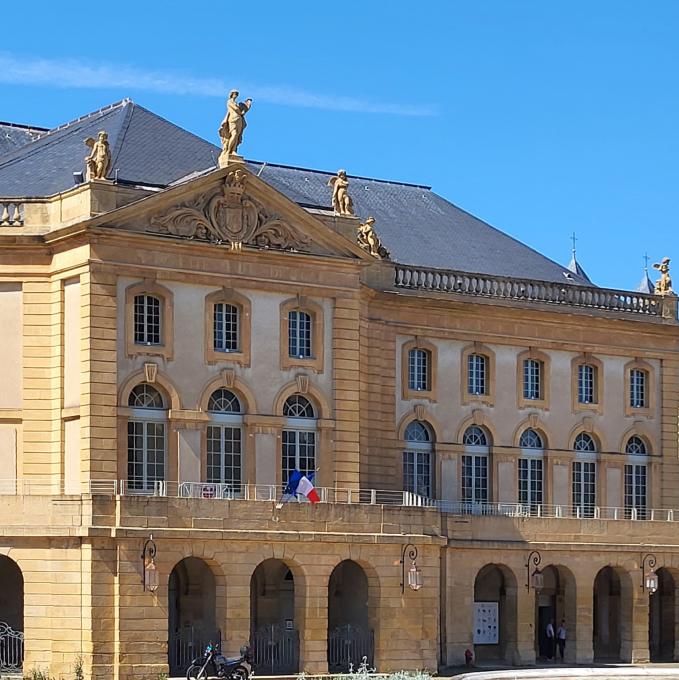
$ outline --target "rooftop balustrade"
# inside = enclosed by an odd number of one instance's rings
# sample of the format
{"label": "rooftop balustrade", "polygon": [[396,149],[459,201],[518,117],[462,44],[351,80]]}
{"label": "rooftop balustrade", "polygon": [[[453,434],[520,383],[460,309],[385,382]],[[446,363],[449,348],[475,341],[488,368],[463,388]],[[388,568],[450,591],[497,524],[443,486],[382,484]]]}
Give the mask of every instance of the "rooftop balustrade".
{"label": "rooftop balustrade", "polygon": [[[565,280],[563,284],[559,283],[468,273],[451,270],[443,270],[396,264],[394,286],[399,289],[418,290],[454,294],[492,299],[586,308],[649,317],[670,316],[676,319],[676,297],[576,285]],[[663,312],[663,306],[674,306],[673,313]]]}

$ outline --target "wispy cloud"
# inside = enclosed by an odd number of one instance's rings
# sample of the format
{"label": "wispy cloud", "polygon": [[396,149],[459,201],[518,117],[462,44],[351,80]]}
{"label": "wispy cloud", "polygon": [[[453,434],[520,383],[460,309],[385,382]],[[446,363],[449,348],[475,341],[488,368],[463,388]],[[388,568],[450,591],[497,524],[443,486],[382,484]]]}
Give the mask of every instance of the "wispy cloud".
{"label": "wispy cloud", "polygon": [[362,98],[316,93],[288,86],[262,85],[232,81],[228,83],[220,78],[202,78],[180,73],[149,71],[122,64],[85,62],[80,60],[70,59],[57,60],[40,58],[23,58],[0,52],[0,82],[24,85],[37,85],[62,88],[118,88],[167,94],[225,97],[229,89],[235,86],[245,94],[261,101],[277,105],[338,111],[408,116],[436,116],[435,108],[425,105],[413,106],[396,103],[380,102]]}

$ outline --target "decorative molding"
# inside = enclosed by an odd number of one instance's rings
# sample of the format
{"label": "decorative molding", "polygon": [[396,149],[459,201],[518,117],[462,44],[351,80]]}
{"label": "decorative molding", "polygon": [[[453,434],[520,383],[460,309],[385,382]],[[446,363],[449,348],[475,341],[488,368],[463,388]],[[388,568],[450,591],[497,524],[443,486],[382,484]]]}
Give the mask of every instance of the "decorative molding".
{"label": "decorative molding", "polygon": [[483,425],[484,421],[484,412],[480,409],[474,409],[472,412],[472,421],[475,425],[479,426]]}
{"label": "decorative molding", "polygon": [[539,425],[539,414],[533,412],[528,415],[528,419],[531,429],[537,429]]}
{"label": "decorative molding", "polygon": [[419,421],[421,421],[425,420],[425,406],[422,404],[416,404],[414,407],[415,418]]}
{"label": "decorative molding", "polygon": [[308,393],[309,385],[309,376],[302,374],[298,374],[296,377],[297,385],[299,393],[304,394]]}
{"label": "decorative molding", "polygon": [[298,250],[308,245],[311,240],[276,215],[268,213],[260,203],[245,193],[248,174],[238,168],[228,173],[221,187],[193,200],[150,218],[150,231],[182,238],[229,244],[232,252],[240,252],[243,244],[261,248],[272,248],[286,250]]}
{"label": "decorative molding", "polygon": [[224,386],[228,389],[233,389],[235,381],[235,371],[230,368],[223,368],[220,373]]}
{"label": "decorative molding", "polygon": [[156,380],[158,368],[157,364],[150,362],[145,362],[144,365],[144,370],[145,380],[147,383],[154,384]]}

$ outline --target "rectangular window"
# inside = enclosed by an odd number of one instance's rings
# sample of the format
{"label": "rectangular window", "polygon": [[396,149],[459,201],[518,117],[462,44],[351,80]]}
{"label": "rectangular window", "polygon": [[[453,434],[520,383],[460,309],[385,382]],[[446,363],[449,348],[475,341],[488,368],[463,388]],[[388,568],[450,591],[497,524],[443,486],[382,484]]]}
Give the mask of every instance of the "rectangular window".
{"label": "rectangular window", "polygon": [[286,485],[292,471],[297,469],[304,474],[315,472],[316,468],[315,457],[316,444],[315,437],[315,432],[311,431],[284,429],[282,433],[282,477],[283,485]]}
{"label": "rectangular window", "polygon": [[486,395],[486,367],[487,363],[485,355],[471,354],[468,357],[468,393],[472,395]]}
{"label": "rectangular window", "polygon": [[430,390],[429,369],[429,351],[422,349],[411,349],[408,353],[408,374],[409,390],[426,391]]}
{"label": "rectangular window", "polygon": [[595,367],[588,364],[580,364],[578,367],[578,402],[582,404],[592,404],[596,402],[595,381]]}
{"label": "rectangular window", "polygon": [[134,341],[137,344],[154,345],[161,345],[161,303],[160,299],[153,296],[143,294],[134,296]]}
{"label": "rectangular window", "polygon": [[214,304],[214,350],[221,352],[235,352],[239,351],[239,308],[235,305],[220,303]]}
{"label": "rectangular window", "polygon": [[624,478],[624,491],[625,517],[629,519],[632,515],[632,509],[636,510],[638,519],[646,519],[647,497],[647,471],[645,465],[637,465],[631,464],[625,465]]}
{"label": "rectangular window", "polygon": [[207,431],[207,482],[225,484],[236,493],[241,492],[241,472],[242,468],[241,453],[241,428],[232,426],[208,426]]}
{"label": "rectangular window", "polygon": [[164,423],[136,421],[128,421],[128,482],[131,490],[144,491],[153,491],[157,482],[163,481],[165,477],[165,428]]}
{"label": "rectangular window", "polygon": [[543,461],[539,459],[531,459],[521,458],[518,462],[518,493],[519,503],[530,506],[531,513],[536,513],[543,500]]}
{"label": "rectangular window", "polygon": [[312,316],[304,311],[294,310],[288,313],[288,328],[289,356],[297,358],[312,358]]}
{"label": "rectangular window", "polygon": [[523,373],[524,377],[523,392],[524,399],[538,400],[542,399],[542,388],[541,384],[542,372],[542,362],[534,359],[525,359],[523,365]]}
{"label": "rectangular window", "polygon": [[596,464],[593,462],[587,462],[577,461],[572,463],[572,487],[573,513],[582,517],[593,517],[596,503]]}
{"label": "rectangular window", "polygon": [[431,453],[427,452],[408,451],[404,451],[403,456],[403,468],[404,490],[423,496],[430,498],[432,494]]}
{"label": "rectangular window", "polygon": [[483,503],[488,503],[488,460],[487,456],[475,455],[462,455],[462,498],[463,502]]}
{"label": "rectangular window", "polygon": [[633,408],[647,408],[646,381],[647,376],[645,371],[638,369],[632,369],[630,372],[630,406]]}

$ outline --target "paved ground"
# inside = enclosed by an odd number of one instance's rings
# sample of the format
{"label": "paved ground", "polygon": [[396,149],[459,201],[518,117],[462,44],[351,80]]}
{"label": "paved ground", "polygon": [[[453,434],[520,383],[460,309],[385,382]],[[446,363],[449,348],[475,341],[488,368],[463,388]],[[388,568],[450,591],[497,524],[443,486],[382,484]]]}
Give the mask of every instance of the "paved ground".
{"label": "paved ground", "polygon": [[444,669],[439,673],[438,678],[454,678],[458,680],[520,680],[524,678],[532,680],[537,680],[543,678],[595,678],[599,680],[619,680],[623,678],[643,678],[647,680],[653,680],[657,679],[668,680],[672,679],[679,680],[679,664],[675,663],[638,665],[626,664],[597,664],[590,666],[574,666],[557,663],[547,663],[523,668],[515,667],[474,667],[470,669],[465,667],[453,667]]}

